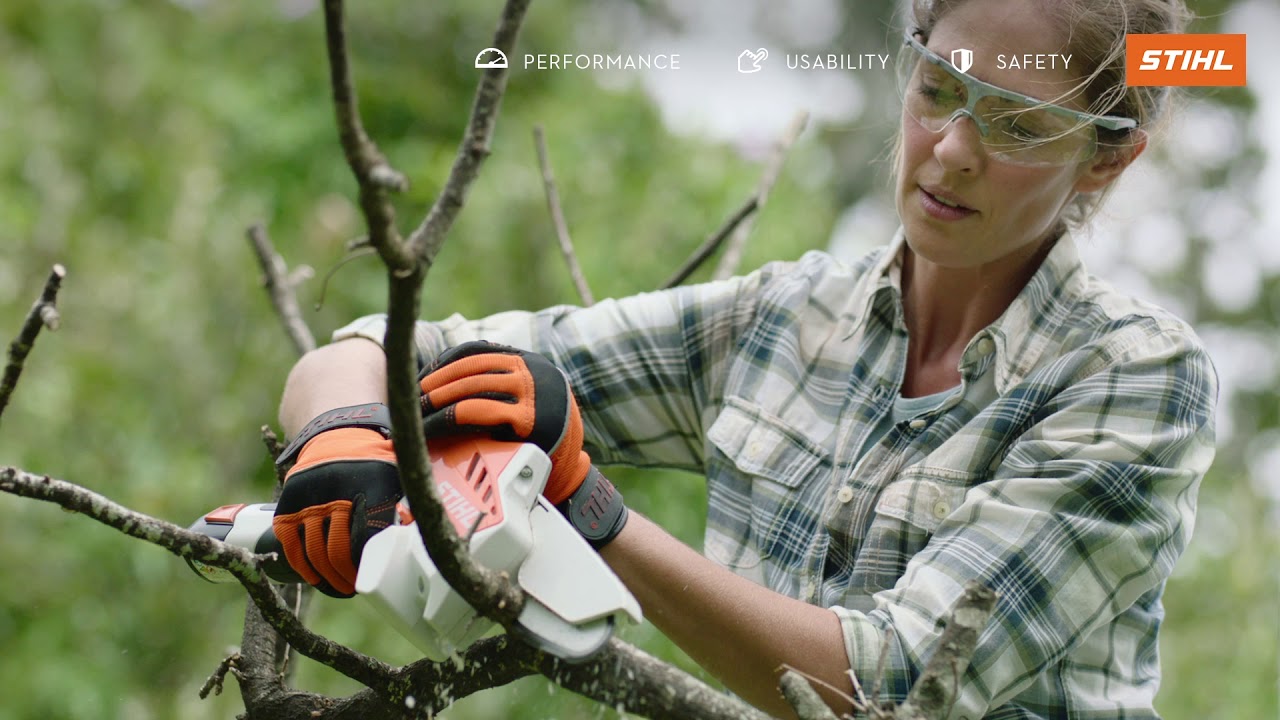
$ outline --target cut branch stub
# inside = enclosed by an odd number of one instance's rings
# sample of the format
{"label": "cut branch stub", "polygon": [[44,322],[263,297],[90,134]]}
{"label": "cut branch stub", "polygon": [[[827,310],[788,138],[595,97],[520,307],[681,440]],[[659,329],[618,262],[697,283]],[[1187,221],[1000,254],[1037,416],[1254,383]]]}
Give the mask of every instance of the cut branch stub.
{"label": "cut branch stub", "polygon": [[817,692],[802,675],[793,670],[788,670],[783,673],[779,683],[780,689],[784,697],[795,711],[800,720],[837,720],[835,714],[823,701]]}

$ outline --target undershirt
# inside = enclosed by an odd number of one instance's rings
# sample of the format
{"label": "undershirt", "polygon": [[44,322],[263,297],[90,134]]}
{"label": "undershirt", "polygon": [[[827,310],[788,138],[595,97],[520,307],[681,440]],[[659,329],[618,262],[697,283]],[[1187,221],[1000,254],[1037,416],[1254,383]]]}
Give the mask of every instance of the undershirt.
{"label": "undershirt", "polygon": [[887,434],[892,427],[938,407],[949,397],[959,390],[959,385],[933,394],[912,398],[907,398],[900,395],[895,399],[891,411],[882,417],[865,440],[858,454],[859,459]]}

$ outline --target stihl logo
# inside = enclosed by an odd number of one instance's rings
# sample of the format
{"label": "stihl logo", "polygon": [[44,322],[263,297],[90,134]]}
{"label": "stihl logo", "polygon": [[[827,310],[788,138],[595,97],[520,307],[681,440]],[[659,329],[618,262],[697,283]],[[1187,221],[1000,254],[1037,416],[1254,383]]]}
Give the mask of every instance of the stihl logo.
{"label": "stihl logo", "polygon": [[1126,85],[1134,86],[1244,86],[1246,78],[1246,36],[1242,34],[1128,34],[1126,38]]}
{"label": "stihl logo", "polygon": [[369,405],[340,408],[321,415],[314,419],[298,433],[298,438],[322,427],[339,423],[364,421],[375,417],[375,412],[378,407],[377,403]]}
{"label": "stihl logo", "polygon": [[593,489],[587,501],[579,511],[581,515],[586,516],[588,512],[596,518],[590,522],[590,528],[594,530],[598,529],[600,520],[604,518],[606,511],[616,492],[614,487],[608,480],[601,477],[599,482]]}
{"label": "stihl logo", "polygon": [[459,535],[465,535],[477,521],[480,511],[471,500],[445,480],[439,480],[436,485],[444,508]]}

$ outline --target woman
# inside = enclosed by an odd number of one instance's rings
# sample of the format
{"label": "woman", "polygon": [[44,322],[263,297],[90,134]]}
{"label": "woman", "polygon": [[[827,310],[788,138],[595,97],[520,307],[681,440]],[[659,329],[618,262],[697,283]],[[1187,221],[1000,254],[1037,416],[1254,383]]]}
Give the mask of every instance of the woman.
{"label": "woman", "polygon": [[[900,700],[935,648],[943,619],[967,580],[979,580],[1001,595],[961,687],[952,717],[1154,717],[1161,590],[1192,529],[1197,487],[1213,456],[1214,373],[1202,346],[1186,323],[1086,275],[1068,231],[1142,152],[1164,96],[1123,84],[1124,33],[1178,32],[1183,5],[1162,0],[1064,1],[953,0],[917,3],[903,46],[908,57],[895,192],[902,228],[890,244],[849,267],[817,252],[733,280],[574,308],[418,325],[419,350],[436,361],[422,382],[428,434],[481,429],[539,440],[557,463],[546,495],[570,505],[609,487],[591,463],[680,467],[708,475],[709,511],[704,558],[616,500],[594,542],[657,626],[734,691],[771,713],[790,714],[775,689],[779,666],[790,665],[848,692],[848,670],[869,684],[887,632],[886,698]],[[309,435],[287,483],[275,523],[282,538],[331,511],[343,528],[354,497],[373,507],[398,493],[389,445],[375,430],[348,427]],[[334,344],[306,356],[290,374],[281,419],[289,433],[331,409],[384,398],[381,317],[340,329]],[[346,537],[326,548],[316,526],[290,551],[291,564],[331,591],[350,593]],[[1048,53],[1072,56],[1069,67],[1015,71],[997,58]],[[481,338],[542,353],[566,374],[579,403],[565,402],[561,379],[539,355],[471,343],[440,357],[445,348]],[[333,468],[361,458],[382,463],[366,480],[336,479]],[[958,48],[973,51],[973,66],[962,75],[946,59]],[[831,706],[848,712],[848,702],[829,692]]]}

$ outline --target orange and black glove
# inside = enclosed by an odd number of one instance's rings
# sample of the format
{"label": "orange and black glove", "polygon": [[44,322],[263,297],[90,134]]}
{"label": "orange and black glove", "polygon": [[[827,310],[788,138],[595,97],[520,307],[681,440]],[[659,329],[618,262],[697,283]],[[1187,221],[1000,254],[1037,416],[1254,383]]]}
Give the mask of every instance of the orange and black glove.
{"label": "orange and black glove", "polygon": [[281,454],[278,463],[285,465],[296,455],[297,461],[288,473],[274,513],[273,529],[284,550],[289,565],[309,583],[326,594],[337,597],[352,597],[361,552],[370,537],[395,521],[396,505],[402,494],[390,432],[390,419],[385,405],[369,404],[332,410],[313,419]]}
{"label": "orange and black glove", "polygon": [[569,519],[571,523],[597,550],[612,540],[624,527],[628,514],[619,491],[594,467],[583,448],[583,429],[579,410],[565,375],[549,360],[540,354],[477,340],[448,349],[420,377],[424,433],[427,438],[466,433],[482,432],[499,441],[535,443],[553,462],[543,495]]}

